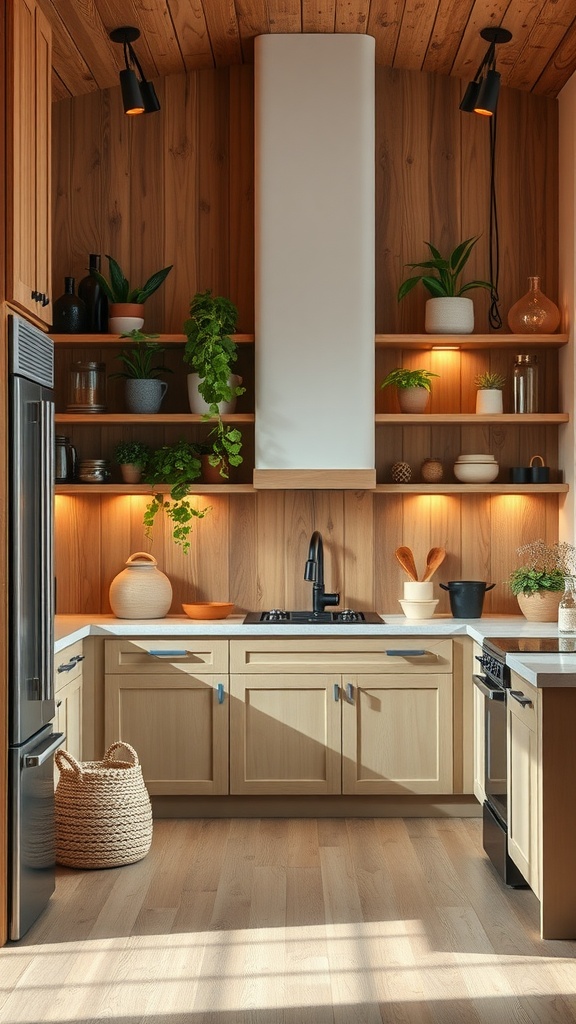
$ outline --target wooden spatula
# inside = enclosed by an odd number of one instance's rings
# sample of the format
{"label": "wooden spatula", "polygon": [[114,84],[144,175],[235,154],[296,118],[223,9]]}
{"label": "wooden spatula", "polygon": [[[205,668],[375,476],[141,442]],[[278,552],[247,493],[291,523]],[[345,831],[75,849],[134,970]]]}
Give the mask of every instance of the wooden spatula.
{"label": "wooden spatula", "polygon": [[445,549],[441,547],[433,547],[428,553],[426,561],[426,566],[424,574],[422,578],[422,582],[428,581],[444,560],[446,553]]}
{"label": "wooden spatula", "polygon": [[418,581],[418,577],[413,554],[410,548],[405,546],[399,546],[396,550],[395,554],[400,564],[409,577],[414,581]]}

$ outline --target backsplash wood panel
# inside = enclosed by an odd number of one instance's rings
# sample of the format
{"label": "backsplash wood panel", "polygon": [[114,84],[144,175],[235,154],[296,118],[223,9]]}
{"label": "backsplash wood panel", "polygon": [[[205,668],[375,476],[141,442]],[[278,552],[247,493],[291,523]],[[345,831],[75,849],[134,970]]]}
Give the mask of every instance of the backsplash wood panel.
{"label": "backsplash wood panel", "polygon": [[[515,547],[537,537],[557,539],[558,496],[414,495],[308,491],[204,496],[197,500],[213,506],[211,514],[196,525],[188,557],[172,544],[166,522],[158,521],[151,543],[141,529],[144,496],[58,496],[56,521],[59,612],[106,612],[109,584],[131,552],[150,549],[174,584],[174,612],[189,598],[233,600],[239,609],[311,606],[311,586],[302,579],[309,537],[314,527],[322,531],[326,547],[326,586],[342,593],[341,605],[397,613],[404,576],[393,555],[398,544],[410,543],[422,569],[429,546],[444,545],[449,553],[437,579],[481,579],[498,584],[486,597],[485,611],[517,612],[516,603],[502,582],[516,564]],[[117,88],[54,104],[54,295],[62,293],[64,276],[84,277],[88,252],[113,253],[135,284],[169,262],[175,265],[164,286],[147,302],[145,329],[180,333],[194,292],[203,289],[230,296],[239,308],[239,332],[254,331],[254,250],[253,69],[248,66],[175,75],[158,82],[162,111],[154,117],[125,118]],[[489,135],[486,120],[459,112],[460,84],[451,78],[376,68],[376,333],[423,332],[425,291],[419,287],[399,305],[395,297],[407,263],[426,257],[426,238],[447,251],[465,236],[480,235],[469,265],[470,277],[488,277]],[[501,250],[499,291],[505,330],[507,309],[526,291],[528,274],[539,273],[547,296],[557,300],[557,102],[503,89],[499,104],[496,172]],[[554,470],[558,467],[556,427],[467,425],[378,426],[378,481],[388,482],[393,461],[408,459],[418,481],[422,459],[433,454],[445,461],[445,480],[460,450],[492,451],[505,466],[525,463],[538,452]],[[397,411],[393,393],[378,386],[388,370],[397,365],[424,366],[441,375],[434,383],[430,411],[474,411],[474,375],[487,368],[506,373],[505,409],[511,411],[511,352],[420,352],[377,349],[375,392],[376,411]],[[82,457],[110,456],[121,435],[163,444],[182,435],[180,428],[98,426],[75,427],[72,435]],[[541,411],[558,410],[558,360],[555,351],[540,354]],[[166,353],[172,369],[165,410],[186,409],[185,369],[178,349]],[[61,352],[57,384],[59,408],[63,408],[70,359],[99,355],[94,350]],[[477,331],[487,332],[488,293],[473,294]],[[253,409],[251,354],[242,353],[249,390],[239,401],[238,412]],[[236,479],[250,480],[254,430],[245,430],[245,462]],[[108,381],[109,408],[123,409],[120,381]],[[448,611],[448,596],[440,590],[438,611]]]}

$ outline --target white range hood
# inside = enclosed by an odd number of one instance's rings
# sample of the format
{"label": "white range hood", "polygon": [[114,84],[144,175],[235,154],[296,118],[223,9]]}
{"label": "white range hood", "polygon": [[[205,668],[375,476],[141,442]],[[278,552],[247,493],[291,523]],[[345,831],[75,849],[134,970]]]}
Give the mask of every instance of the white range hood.
{"label": "white range hood", "polygon": [[255,487],[371,487],[375,485],[374,436],[374,243],[375,221],[374,196],[374,38],[363,35],[260,35],[255,41],[255,116],[256,300],[255,323],[256,381]]}

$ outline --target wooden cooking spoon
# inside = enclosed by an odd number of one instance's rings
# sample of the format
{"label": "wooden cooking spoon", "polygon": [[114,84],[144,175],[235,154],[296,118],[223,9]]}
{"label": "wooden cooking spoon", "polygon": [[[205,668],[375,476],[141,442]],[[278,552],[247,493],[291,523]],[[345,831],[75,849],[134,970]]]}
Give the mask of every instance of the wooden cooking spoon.
{"label": "wooden cooking spoon", "polygon": [[428,553],[426,561],[426,566],[424,574],[422,578],[422,582],[428,581],[444,560],[446,553],[445,549],[441,547],[433,547]]}
{"label": "wooden cooking spoon", "polygon": [[405,546],[401,546],[396,549],[395,555],[400,564],[409,577],[414,581],[418,581],[418,577],[413,554],[410,548]]}

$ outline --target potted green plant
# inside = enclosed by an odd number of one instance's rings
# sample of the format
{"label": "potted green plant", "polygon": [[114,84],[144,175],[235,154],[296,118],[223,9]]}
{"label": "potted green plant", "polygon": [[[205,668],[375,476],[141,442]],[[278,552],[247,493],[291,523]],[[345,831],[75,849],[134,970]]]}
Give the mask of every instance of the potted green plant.
{"label": "potted green plant", "polygon": [[202,519],[210,508],[199,509],[192,505],[188,497],[190,486],[200,477],[201,463],[196,444],[181,440],[172,445],[165,445],[151,453],[145,472],[145,482],[154,487],[161,483],[170,485],[170,501],[160,492],[155,493],[151,501],[146,507],[144,515],[144,524],[147,538],[151,536],[152,529],[158,512],[163,509],[172,523],[172,535],[174,542],[182,547],[184,552],[188,552],[190,545],[189,537],[194,519]]}
{"label": "potted green plant", "polygon": [[119,464],[122,478],[125,483],[139,483],[142,477],[142,473],[146,466],[150,457],[151,451],[150,447],[145,443],[138,441],[121,441],[115,446],[114,453],[115,461]]}
{"label": "potted green plant", "polygon": [[518,548],[517,554],[525,559],[524,563],[509,574],[508,583],[512,592],[517,598],[520,609],[528,621],[556,621],[558,617],[558,606],[565,588],[566,577],[576,575],[576,548],[565,541],[547,545],[541,538]]}
{"label": "potted green plant", "polygon": [[143,305],[152,294],[161,286],[171,269],[172,265],[154,273],[143,285],[131,288],[130,284],[116,260],[111,255],[106,255],[109,265],[110,280],[106,279],[100,271],[94,267],[90,267],[90,275],[96,279],[109,302],[109,328],[111,332],[116,333],[142,328],[144,322]]}
{"label": "potted green plant", "polygon": [[476,288],[492,289],[490,281],[476,280],[460,285],[460,277],[475,245],[480,236],[474,236],[460,243],[447,257],[443,257],[437,248],[429,242],[424,243],[429,247],[432,258],[426,261],[406,264],[409,268],[425,270],[425,273],[412,276],[403,281],[398,290],[398,301],[402,300],[420,281],[432,297],[426,302],[426,315],[425,328],[427,333],[459,334],[472,332],[474,328],[474,310],[472,300],[465,296],[466,292]]}
{"label": "potted green plant", "polygon": [[212,434],[212,446],[211,465],[219,465],[221,475],[227,478],[230,466],[238,466],[242,461],[241,452],[242,440],[239,429],[224,426],[221,416],[234,412],[236,397],[244,393],[241,377],[233,373],[233,367],[237,359],[237,345],[230,336],[235,330],[238,316],[238,309],[231,300],[221,296],[212,296],[211,290],[195,294],[190,305],[190,315],[184,323],[184,332],[187,339],[184,351],[184,361],[190,365],[191,371],[188,375],[188,392],[191,411],[209,418],[217,417],[217,422]]}
{"label": "potted green plant", "polygon": [[495,414],[502,413],[503,409],[503,402],[502,391],[506,382],[506,377],[497,372],[485,371],[475,376],[474,383],[478,389],[476,399],[476,413],[483,414]]}
{"label": "potted green plant", "polygon": [[390,386],[395,387],[399,405],[402,412],[409,413],[420,413],[425,411],[431,390],[431,379],[439,375],[424,369],[417,369],[395,368],[387,374],[379,387],[384,388]]}
{"label": "potted green plant", "polygon": [[137,329],[122,333],[121,338],[131,338],[135,343],[133,348],[121,350],[117,357],[124,367],[122,371],[112,374],[110,378],[125,378],[125,395],[127,408],[130,413],[150,414],[158,412],[167,389],[167,383],[158,379],[162,373],[173,372],[162,363],[157,365],[156,359],[166,349],[155,341],[157,334],[146,334]]}

